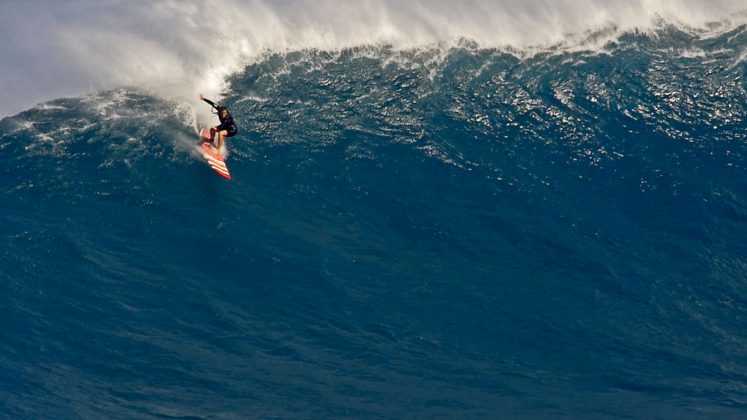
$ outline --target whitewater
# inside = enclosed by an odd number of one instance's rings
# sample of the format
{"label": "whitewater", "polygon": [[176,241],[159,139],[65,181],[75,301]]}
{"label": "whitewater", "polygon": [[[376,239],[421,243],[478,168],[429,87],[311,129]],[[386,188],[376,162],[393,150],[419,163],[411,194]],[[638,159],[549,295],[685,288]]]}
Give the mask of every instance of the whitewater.
{"label": "whitewater", "polygon": [[[387,1],[83,1],[59,3],[39,0],[0,6],[0,266],[0,414],[10,418],[742,418],[747,409],[747,299],[747,177],[747,8],[739,1]],[[216,176],[198,154],[198,128],[217,122],[199,92],[230,107],[240,133],[227,141],[231,182]]]}

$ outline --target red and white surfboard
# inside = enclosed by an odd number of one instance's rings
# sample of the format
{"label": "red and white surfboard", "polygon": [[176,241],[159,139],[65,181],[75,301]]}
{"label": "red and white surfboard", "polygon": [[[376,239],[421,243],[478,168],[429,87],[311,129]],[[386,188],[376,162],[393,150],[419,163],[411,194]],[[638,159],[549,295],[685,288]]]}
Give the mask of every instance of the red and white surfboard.
{"label": "red and white surfboard", "polygon": [[202,128],[200,133],[202,141],[201,148],[204,157],[212,169],[218,174],[225,178],[230,180],[231,176],[225,163],[224,159],[218,150],[212,145],[210,135],[210,130],[206,128]]}

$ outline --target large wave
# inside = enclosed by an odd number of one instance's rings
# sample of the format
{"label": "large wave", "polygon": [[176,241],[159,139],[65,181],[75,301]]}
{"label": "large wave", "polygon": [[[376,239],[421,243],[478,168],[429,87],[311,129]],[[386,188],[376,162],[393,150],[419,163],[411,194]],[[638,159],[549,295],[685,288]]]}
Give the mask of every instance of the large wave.
{"label": "large wave", "polygon": [[[0,120],[0,371],[0,409],[14,417],[280,416],[285,417],[545,417],[550,416],[739,418],[747,407],[744,327],[747,218],[747,76],[747,28],[736,19],[698,27],[718,14],[693,1],[685,13],[668,2],[582,4],[588,12],[617,10],[660,20],[636,31],[622,21],[573,35],[531,34],[509,47],[507,39],[481,39],[466,27],[449,33],[434,16],[452,13],[456,22],[496,19],[474,2],[471,10],[434,2],[430,11],[379,3],[333,7],[287,1],[224,11],[201,21],[209,11],[204,3],[114,3],[62,12],[68,21],[119,11],[123,16],[66,35],[86,39],[51,61],[70,55],[83,65],[68,75],[95,75],[102,86],[129,85],[71,98],[58,98]],[[219,179],[196,153],[196,96],[183,98],[193,88],[218,90],[238,122],[240,134],[228,140],[233,181]],[[202,72],[212,54],[202,38],[222,33],[209,19],[251,18],[250,9],[279,29],[256,41],[212,38],[212,44],[240,46],[229,67]],[[392,29],[379,38],[355,32],[356,24],[375,16]],[[547,5],[545,22],[568,15],[581,12],[569,3],[569,9]],[[163,96],[164,74],[191,87]],[[115,61],[130,49],[133,61]],[[310,30],[297,36],[291,27]]]}

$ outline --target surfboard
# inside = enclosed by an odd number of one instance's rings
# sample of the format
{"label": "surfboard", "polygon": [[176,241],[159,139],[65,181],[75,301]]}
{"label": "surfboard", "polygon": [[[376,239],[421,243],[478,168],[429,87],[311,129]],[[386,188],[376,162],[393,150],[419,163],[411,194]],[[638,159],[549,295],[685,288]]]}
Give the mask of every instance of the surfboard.
{"label": "surfboard", "polygon": [[202,128],[200,132],[201,140],[202,140],[201,149],[204,157],[211,168],[219,175],[230,180],[231,176],[225,163],[224,159],[218,150],[212,145],[210,135],[210,130],[206,128]]}

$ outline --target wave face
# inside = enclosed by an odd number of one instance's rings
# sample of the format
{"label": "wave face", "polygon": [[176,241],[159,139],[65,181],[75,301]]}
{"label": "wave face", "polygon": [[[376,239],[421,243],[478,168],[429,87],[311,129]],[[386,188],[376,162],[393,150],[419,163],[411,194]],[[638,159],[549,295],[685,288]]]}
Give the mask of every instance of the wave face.
{"label": "wave face", "polygon": [[659,418],[739,417],[747,407],[747,345],[744,332],[747,260],[746,85],[747,28],[740,26],[706,37],[665,25],[653,34],[628,32],[595,53],[550,49],[529,56],[463,41],[454,47],[401,50],[385,46],[267,53],[229,78],[223,100],[232,110],[241,132],[229,141],[230,183],[213,174],[196,153],[198,119],[189,106],[130,87],[52,101],[0,121],[0,286],[1,290],[0,407],[13,417],[433,417],[544,417],[567,416]]}

